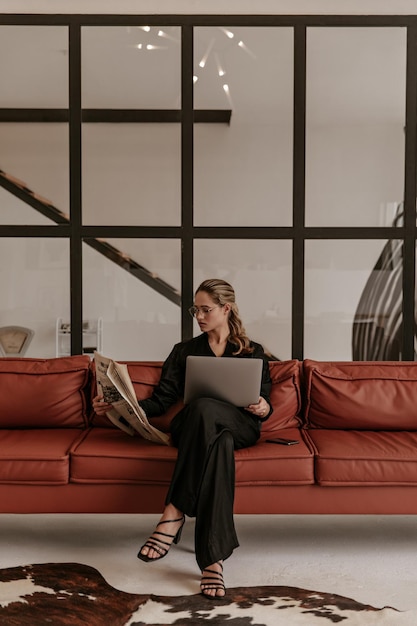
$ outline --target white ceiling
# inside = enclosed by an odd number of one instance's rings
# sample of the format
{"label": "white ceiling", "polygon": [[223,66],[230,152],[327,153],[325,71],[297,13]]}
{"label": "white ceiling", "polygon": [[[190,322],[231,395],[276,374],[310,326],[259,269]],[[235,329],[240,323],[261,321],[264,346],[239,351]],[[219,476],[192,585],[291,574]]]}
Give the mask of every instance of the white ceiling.
{"label": "white ceiling", "polygon": [[[392,123],[404,125],[406,32],[404,28],[309,28],[307,43],[307,122],[313,125],[325,124]],[[216,26],[195,29],[195,73],[198,77],[194,93],[195,108],[223,109],[233,108],[232,123],[271,124],[292,124],[293,96],[293,33],[291,28],[231,28],[233,38]],[[84,27],[82,33],[82,105],[87,108],[178,108],[180,104],[180,28],[152,28],[149,32],[133,27]],[[0,107],[55,108],[68,107],[68,32],[66,27],[0,26]],[[208,52],[204,70],[198,64]],[[219,67],[226,72],[221,78],[218,73]],[[228,94],[222,87],[228,85]]]}
{"label": "white ceiling", "polygon": [[340,0],[283,0],[0,0],[0,11],[6,13],[17,13],[21,14],[32,13],[107,14],[196,14],[272,14],[309,15],[313,14],[356,15],[402,14],[411,15],[417,13],[416,0]]}

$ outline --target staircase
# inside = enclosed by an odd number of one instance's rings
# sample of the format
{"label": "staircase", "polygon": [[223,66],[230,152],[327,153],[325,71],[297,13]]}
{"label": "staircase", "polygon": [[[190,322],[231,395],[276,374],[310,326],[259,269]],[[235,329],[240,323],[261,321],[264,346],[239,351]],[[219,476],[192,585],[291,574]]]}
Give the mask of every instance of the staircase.
{"label": "staircase", "polygon": [[[175,304],[180,306],[181,302],[181,295],[176,289],[164,281],[156,274],[138,263],[127,254],[116,248],[106,241],[100,238],[87,238],[85,243],[117,265],[127,271],[148,286]],[[32,190],[22,181],[1,170],[0,171],[0,186],[21,200],[52,221],[57,224],[69,224],[70,220],[69,215],[63,212],[52,204],[49,200],[36,193]]]}

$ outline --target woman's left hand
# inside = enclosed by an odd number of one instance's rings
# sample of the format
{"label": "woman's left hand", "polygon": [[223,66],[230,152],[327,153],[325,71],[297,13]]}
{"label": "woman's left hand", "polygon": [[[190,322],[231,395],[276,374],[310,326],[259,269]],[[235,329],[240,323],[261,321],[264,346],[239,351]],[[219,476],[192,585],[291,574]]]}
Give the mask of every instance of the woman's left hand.
{"label": "woman's left hand", "polygon": [[259,418],[265,418],[268,414],[270,410],[270,407],[266,400],[262,397],[259,397],[258,403],[250,405],[244,409],[253,414]]}
{"label": "woman's left hand", "polygon": [[96,414],[102,416],[106,415],[106,413],[112,409],[112,404],[105,402],[104,403],[104,399],[102,395],[98,395],[94,397],[92,402],[93,408]]}

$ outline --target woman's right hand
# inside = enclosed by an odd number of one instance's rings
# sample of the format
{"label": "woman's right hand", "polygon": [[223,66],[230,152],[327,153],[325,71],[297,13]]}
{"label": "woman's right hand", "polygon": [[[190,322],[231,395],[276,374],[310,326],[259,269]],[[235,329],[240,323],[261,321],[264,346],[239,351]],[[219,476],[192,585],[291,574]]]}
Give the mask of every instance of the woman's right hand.
{"label": "woman's right hand", "polygon": [[94,410],[97,415],[103,416],[109,411],[112,409],[112,404],[110,403],[105,402],[103,397],[102,395],[98,395],[93,398],[92,403]]}

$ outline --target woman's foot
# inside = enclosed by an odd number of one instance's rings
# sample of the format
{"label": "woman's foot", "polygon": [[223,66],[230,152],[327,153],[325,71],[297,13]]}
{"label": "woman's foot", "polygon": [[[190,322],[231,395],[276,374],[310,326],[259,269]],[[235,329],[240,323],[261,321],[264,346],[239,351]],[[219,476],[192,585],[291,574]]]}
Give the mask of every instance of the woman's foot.
{"label": "woman's foot", "polygon": [[203,570],[200,585],[201,593],[207,597],[224,597],[226,592],[223,576],[223,568],[222,561],[218,561]]}
{"label": "woman's foot", "polygon": [[179,512],[174,513],[166,510],[163,515],[155,530],[138,552],[138,558],[146,562],[159,560],[167,555],[173,543],[177,544],[180,540],[183,526],[185,522],[185,515]]}

